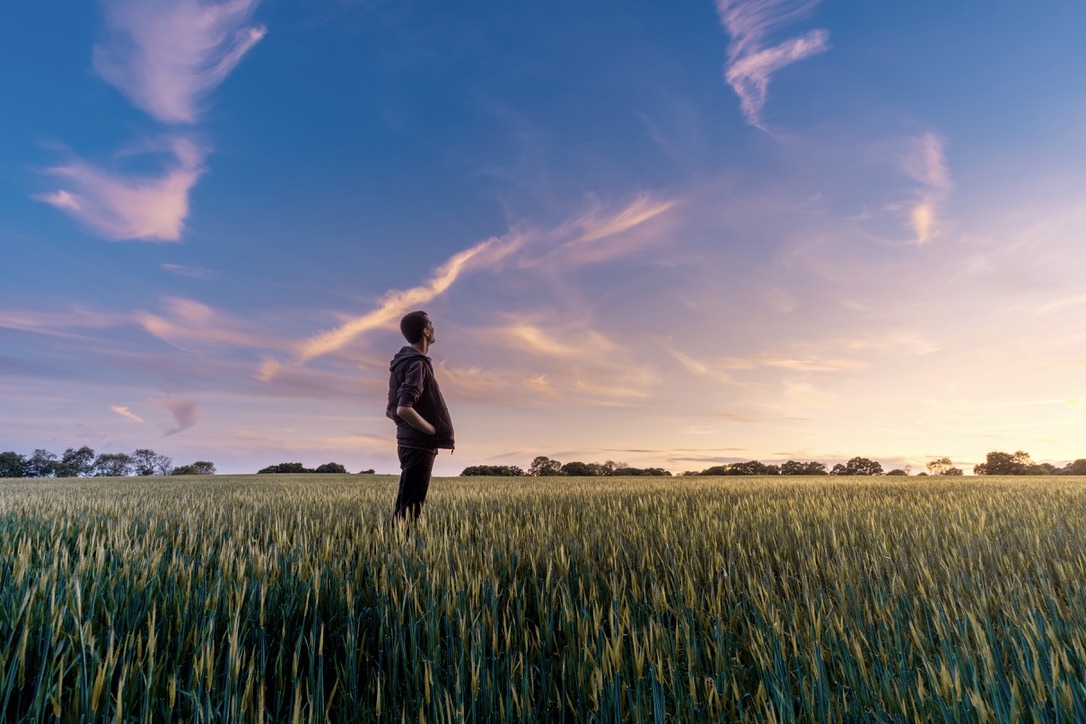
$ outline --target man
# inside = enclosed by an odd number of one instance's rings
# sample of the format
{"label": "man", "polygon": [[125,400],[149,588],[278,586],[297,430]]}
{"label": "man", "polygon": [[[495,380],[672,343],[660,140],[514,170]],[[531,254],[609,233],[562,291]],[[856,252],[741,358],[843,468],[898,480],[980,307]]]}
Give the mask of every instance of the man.
{"label": "man", "polygon": [[442,448],[454,449],[454,439],[451,419],[434,374],[431,359],[425,354],[436,339],[433,325],[425,311],[416,311],[403,316],[399,327],[409,345],[402,348],[391,361],[388,400],[386,415],[396,423],[398,452],[401,469],[399,489],[393,515],[394,520],[403,521],[409,511],[417,520],[424,504],[437,451]]}

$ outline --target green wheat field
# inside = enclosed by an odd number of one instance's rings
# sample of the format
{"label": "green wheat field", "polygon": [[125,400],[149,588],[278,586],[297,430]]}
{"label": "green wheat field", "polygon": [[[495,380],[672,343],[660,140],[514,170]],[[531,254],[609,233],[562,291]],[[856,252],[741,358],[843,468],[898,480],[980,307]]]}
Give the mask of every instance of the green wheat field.
{"label": "green wheat field", "polygon": [[7,721],[733,721],[1086,721],[1086,478],[435,478],[423,522],[408,534],[388,523],[397,480],[391,476],[279,475],[0,481],[0,719]]}

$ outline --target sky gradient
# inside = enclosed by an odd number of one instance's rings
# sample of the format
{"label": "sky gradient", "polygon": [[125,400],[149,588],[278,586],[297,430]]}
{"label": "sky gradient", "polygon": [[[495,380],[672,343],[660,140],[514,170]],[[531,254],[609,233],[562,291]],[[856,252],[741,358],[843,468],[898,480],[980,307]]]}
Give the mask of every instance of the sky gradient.
{"label": "sky gradient", "polygon": [[744,460],[841,462],[857,455],[916,471],[943,455],[968,472],[991,450],[1027,450],[1038,463],[1086,458],[1086,250],[1086,96],[1080,76],[1086,61],[1086,5],[1064,1],[1042,13],[1018,3],[862,3],[747,0],[576,3],[122,0],[75,3],[44,0],[0,9],[0,74],[5,132],[0,137],[0,246],[4,253],[0,305],[0,450],[90,446],[100,453],[152,448],[180,464],[211,459],[221,472],[244,473],[281,461],[395,472],[394,428],[384,416],[388,361],[403,342],[396,325],[406,311],[426,309],[436,325],[432,356],[456,426],[457,450],[437,459],[437,475],[485,464],[527,466],[535,456],[685,471]]}

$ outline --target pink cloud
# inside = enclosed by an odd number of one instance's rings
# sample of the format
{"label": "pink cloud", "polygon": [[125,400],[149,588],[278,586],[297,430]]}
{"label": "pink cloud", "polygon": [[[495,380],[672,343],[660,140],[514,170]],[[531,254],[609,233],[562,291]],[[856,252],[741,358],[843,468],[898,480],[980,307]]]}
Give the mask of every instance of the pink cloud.
{"label": "pink cloud", "polygon": [[222,2],[206,2],[202,0],[108,0],[105,4],[110,37],[94,50],[94,68],[105,80],[119,89],[136,106],[164,123],[194,123],[197,119],[200,101],[223,81],[252,47],[266,35],[264,26],[246,24],[260,0],[226,0]]}
{"label": "pink cloud", "polygon": [[176,137],[168,139],[166,151],[171,158],[162,176],[133,176],[102,169],[83,161],[78,161],[48,169],[46,173],[63,178],[66,188],[34,197],[69,214],[106,238],[120,240],[176,241],[180,239],[189,210],[188,194],[203,172],[202,162],[205,151],[187,139]]}
{"label": "pink cloud", "polygon": [[142,418],[131,412],[126,406],[111,405],[109,409],[113,412],[133,422],[140,424],[144,422]]}
{"label": "pink cloud", "polygon": [[743,113],[750,125],[765,130],[761,116],[767,97],[768,86],[773,74],[790,64],[829,50],[829,33],[821,28],[771,46],[766,44],[766,36],[780,26],[807,16],[817,2],[796,2],[789,0],[716,0],[717,12],[731,39],[724,78],[739,96]]}
{"label": "pink cloud", "polygon": [[181,432],[194,426],[198,420],[200,412],[200,405],[195,401],[183,399],[162,400],[157,404],[171,413],[175,421],[175,425],[166,431],[165,436],[170,436]]}
{"label": "pink cloud", "polygon": [[183,298],[168,298],[166,302],[167,312],[164,316],[141,311],[135,314],[136,321],[149,333],[176,346],[183,347],[189,344],[203,345],[214,344],[262,349],[279,345],[274,339],[265,338],[246,329],[243,322],[233,319],[200,302]]}

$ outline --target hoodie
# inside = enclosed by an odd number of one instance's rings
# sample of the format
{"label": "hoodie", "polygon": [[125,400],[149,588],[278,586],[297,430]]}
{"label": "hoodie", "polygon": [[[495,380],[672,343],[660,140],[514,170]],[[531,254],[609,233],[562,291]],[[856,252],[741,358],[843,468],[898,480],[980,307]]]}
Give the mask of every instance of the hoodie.
{"label": "hoodie", "polygon": [[[431,359],[411,346],[404,346],[391,360],[387,411],[397,424],[397,442],[401,445],[431,449],[443,448],[454,449],[454,433],[450,415],[434,374]],[[432,436],[414,428],[395,414],[397,407],[414,407],[423,418],[434,426],[436,431]]]}

